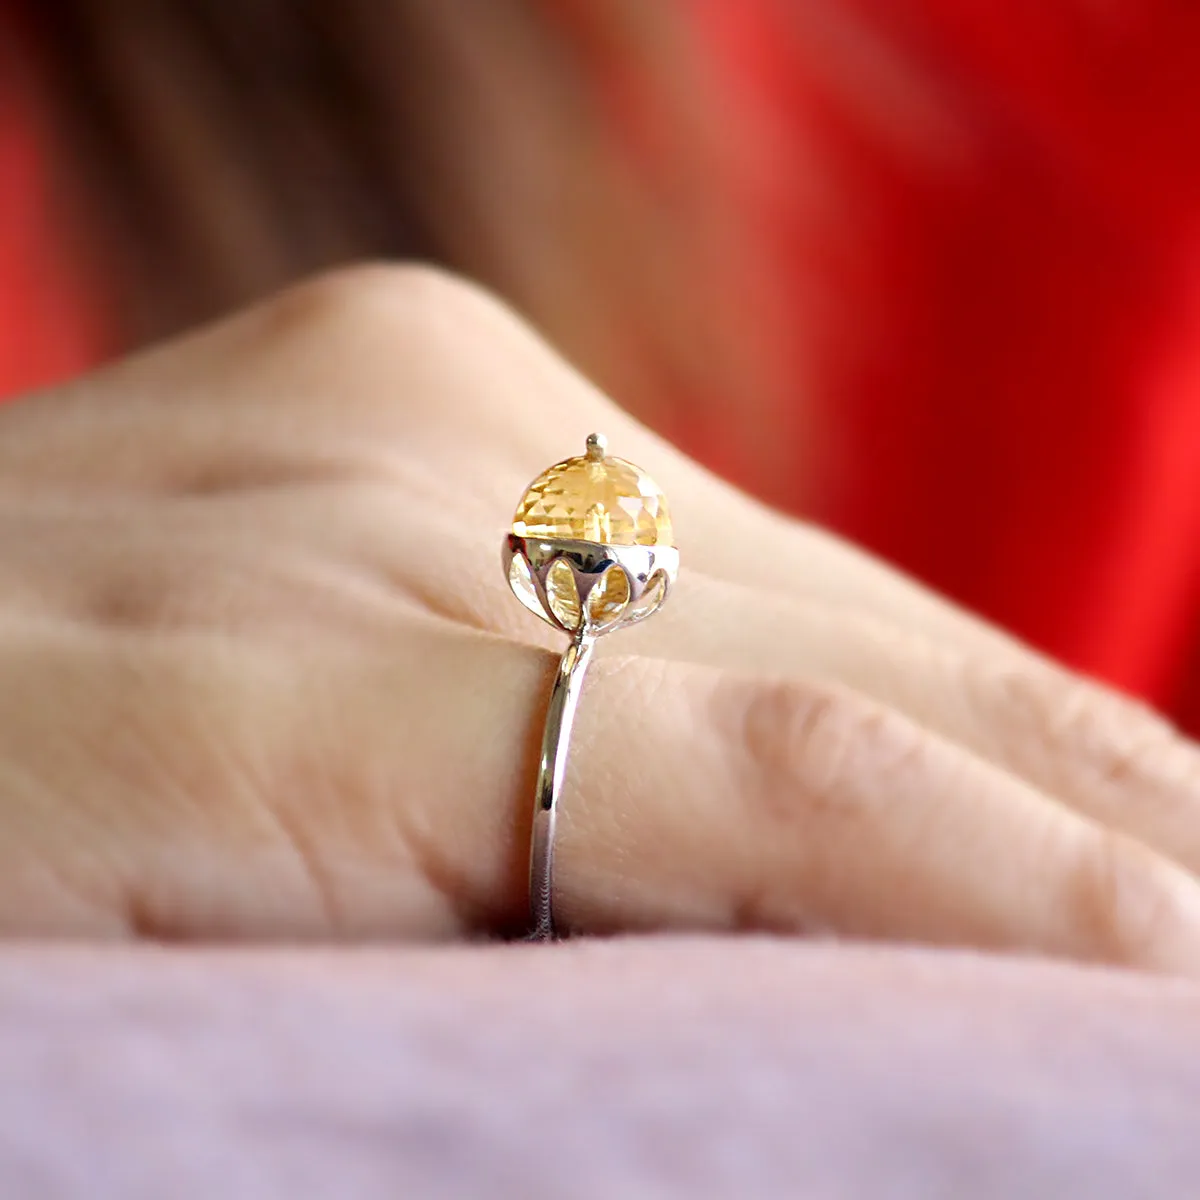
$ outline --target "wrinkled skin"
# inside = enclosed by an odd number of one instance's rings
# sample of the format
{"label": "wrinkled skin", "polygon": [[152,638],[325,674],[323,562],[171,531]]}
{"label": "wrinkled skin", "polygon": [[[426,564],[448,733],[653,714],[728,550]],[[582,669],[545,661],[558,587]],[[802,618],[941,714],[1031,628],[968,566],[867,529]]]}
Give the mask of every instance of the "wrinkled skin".
{"label": "wrinkled skin", "polygon": [[499,569],[499,542],[527,480],[601,430],[615,453],[644,465],[669,496],[685,568],[662,614],[603,643],[581,705],[559,833],[558,913],[573,931],[770,929],[1028,950],[1191,975],[1200,973],[1200,760],[1195,749],[1141,707],[1074,677],[833,538],[763,510],[657,440],[576,376],[499,305],[470,287],[426,270],[359,269],[308,284],[244,316],[0,413],[0,924],[6,933],[96,937],[426,939],[520,931],[523,921],[531,780],[549,683],[563,641],[509,596]]}

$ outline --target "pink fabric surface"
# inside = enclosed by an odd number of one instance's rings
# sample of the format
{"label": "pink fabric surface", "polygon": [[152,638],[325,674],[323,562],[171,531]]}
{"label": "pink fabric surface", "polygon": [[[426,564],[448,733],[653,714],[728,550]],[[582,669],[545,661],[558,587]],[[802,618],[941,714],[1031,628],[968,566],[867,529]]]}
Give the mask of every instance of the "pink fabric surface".
{"label": "pink fabric surface", "polygon": [[1200,1172],[1200,989],[1168,980],[971,955],[766,940],[647,939],[540,946],[274,951],[10,946],[0,951],[0,1195],[7,1197],[223,1197],[369,1198],[486,1196],[523,1198],[758,1197],[1173,1197],[1193,1194]]}

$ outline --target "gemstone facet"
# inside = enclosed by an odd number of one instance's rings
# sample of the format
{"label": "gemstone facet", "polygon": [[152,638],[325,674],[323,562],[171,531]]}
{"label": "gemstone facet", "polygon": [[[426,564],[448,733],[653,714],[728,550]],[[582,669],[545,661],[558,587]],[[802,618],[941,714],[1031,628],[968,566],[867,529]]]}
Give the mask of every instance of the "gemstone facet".
{"label": "gemstone facet", "polygon": [[644,471],[626,460],[605,455],[601,452],[569,458],[549,468],[530,485],[515,514],[512,529],[515,534],[530,538],[582,540],[612,545],[673,545],[673,533],[668,508],[662,492]]}

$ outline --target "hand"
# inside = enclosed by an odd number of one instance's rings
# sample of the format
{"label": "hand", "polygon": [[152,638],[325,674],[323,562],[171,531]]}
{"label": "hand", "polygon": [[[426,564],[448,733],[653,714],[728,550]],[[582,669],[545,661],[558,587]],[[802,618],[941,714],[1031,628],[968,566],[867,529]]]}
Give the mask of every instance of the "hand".
{"label": "hand", "polygon": [[639,427],[565,367],[501,307],[473,289],[426,270],[362,269],[315,282],[230,322],[0,413],[0,928],[8,932],[177,937],[418,937],[519,931],[525,919],[529,808],[548,687],[563,641],[507,594],[498,548],[525,484],[595,429],[657,479],[671,501],[684,567],[671,601],[654,620],[602,642],[580,707],[558,835],[556,911],[572,930],[766,928],[1017,948],[1200,973],[1200,760],[1195,749],[1143,708],[1073,676],[829,536],[761,509]]}

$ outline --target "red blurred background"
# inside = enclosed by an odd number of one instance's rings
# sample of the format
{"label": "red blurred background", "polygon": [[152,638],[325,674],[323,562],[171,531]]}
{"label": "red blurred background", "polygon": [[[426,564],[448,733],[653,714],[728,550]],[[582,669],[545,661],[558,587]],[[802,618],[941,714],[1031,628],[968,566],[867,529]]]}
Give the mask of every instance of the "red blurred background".
{"label": "red blurred background", "polygon": [[[1200,4],[1185,0],[672,0],[702,58],[710,113],[720,113],[724,168],[706,183],[738,217],[738,264],[716,301],[752,318],[756,370],[775,384],[707,412],[681,386],[646,416],[693,454],[775,504],[828,525],[1069,662],[1147,698],[1200,730]],[[78,266],[68,225],[81,217],[55,201],[55,165],[62,152],[43,87],[13,25],[0,50],[0,394],[12,394],[66,377],[127,346],[111,322],[104,281]],[[655,93],[585,0],[537,0],[573,45],[625,159],[651,183],[669,188]]]}

